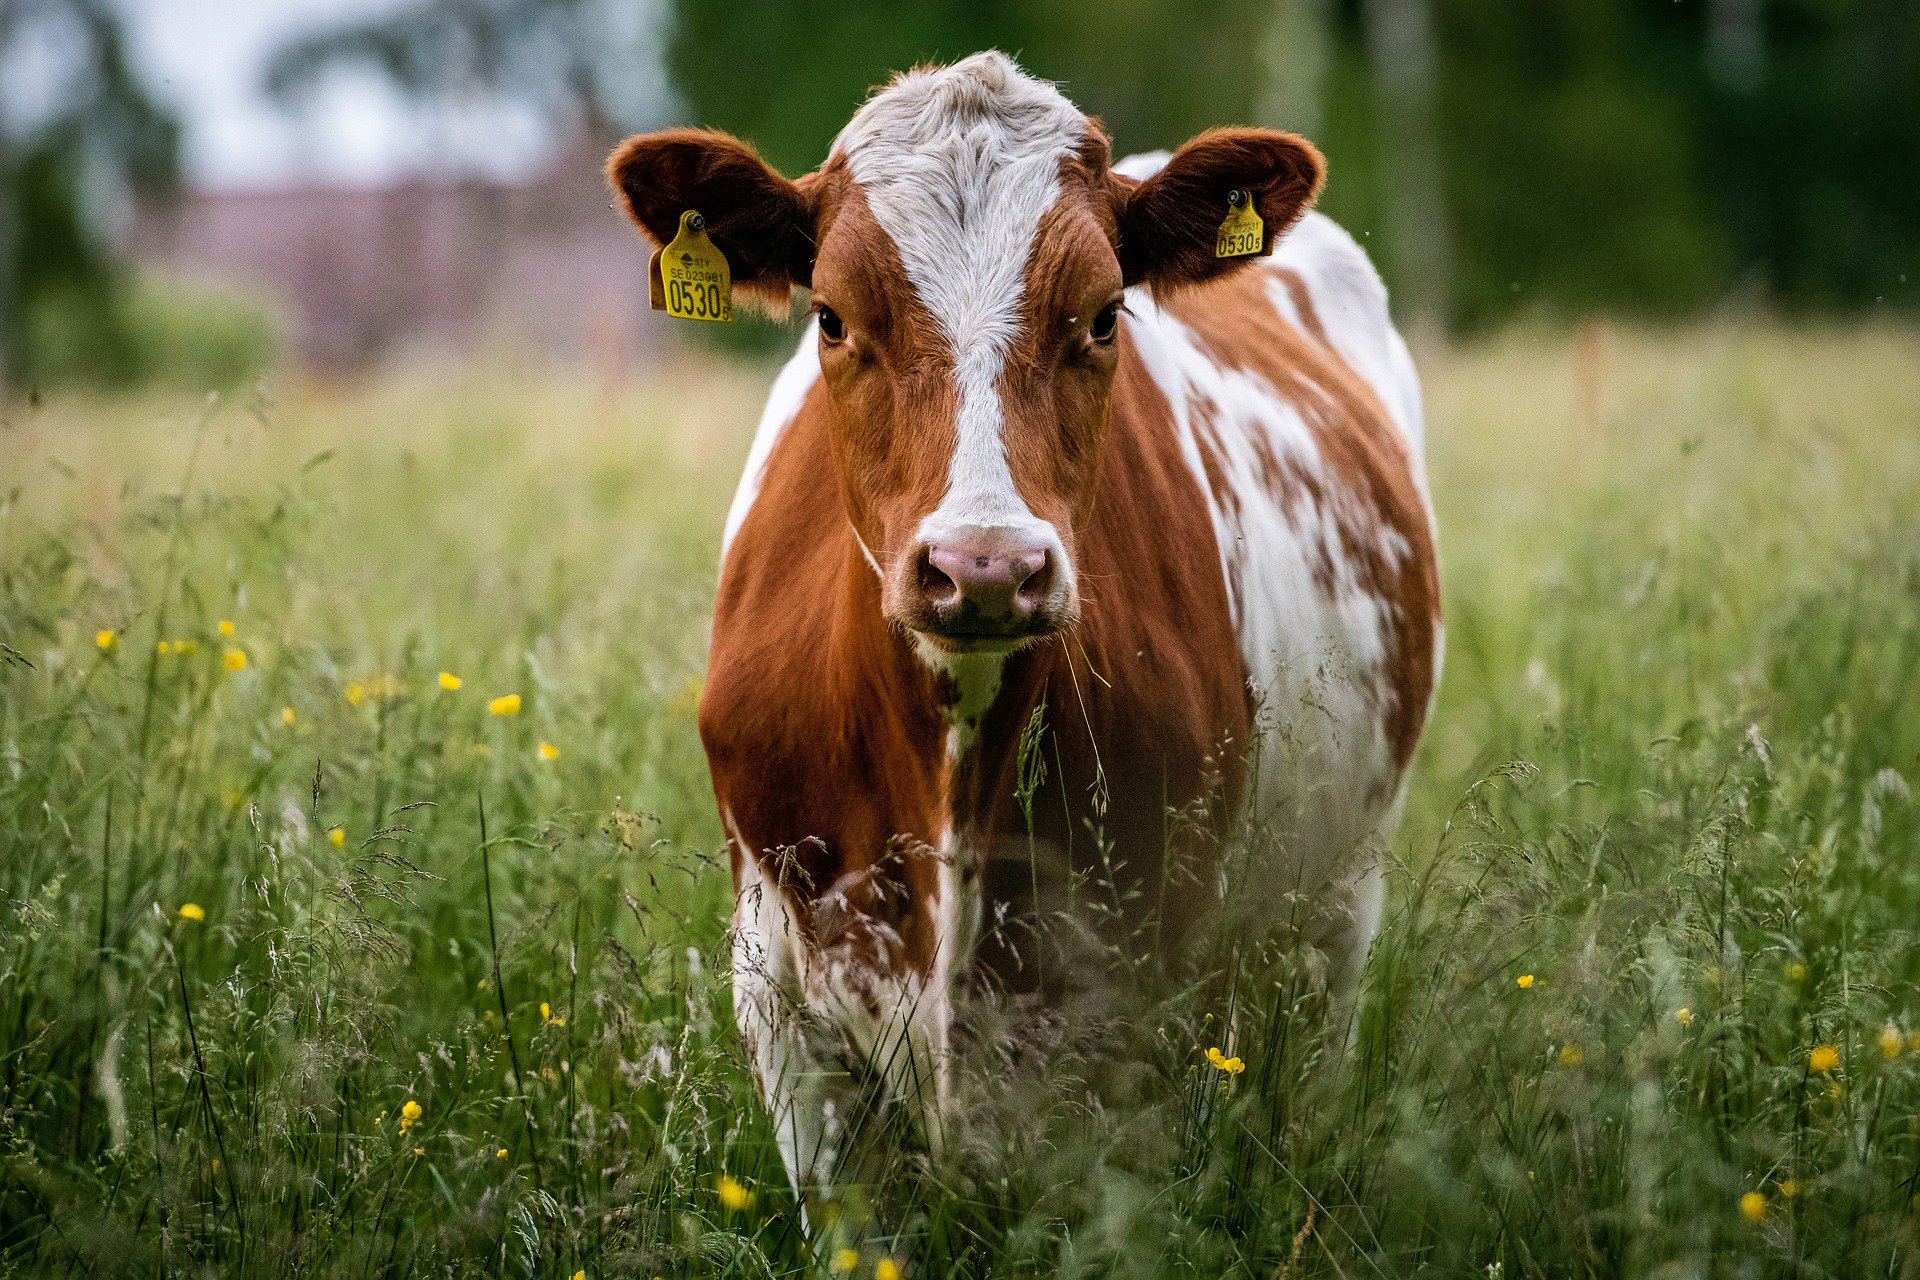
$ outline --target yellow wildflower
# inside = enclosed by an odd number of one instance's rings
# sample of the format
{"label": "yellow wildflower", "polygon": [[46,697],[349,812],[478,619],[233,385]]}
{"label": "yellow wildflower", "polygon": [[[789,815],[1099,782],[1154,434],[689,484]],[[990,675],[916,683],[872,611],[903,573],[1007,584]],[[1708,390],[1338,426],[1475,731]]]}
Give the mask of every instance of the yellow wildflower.
{"label": "yellow wildflower", "polygon": [[1819,1045],[1810,1051],[1808,1057],[1808,1065],[1811,1071],[1824,1074],[1832,1072],[1839,1066],[1840,1056],[1837,1047],[1830,1045]]}
{"label": "yellow wildflower", "polygon": [[496,1152],[496,1158],[503,1161],[508,1158],[508,1149],[504,1147],[499,1147]]}
{"label": "yellow wildflower", "polygon": [[343,695],[350,705],[357,707],[366,699],[366,687],[361,681],[350,681],[343,688]]}
{"label": "yellow wildflower", "polygon": [[423,1113],[423,1107],[416,1100],[410,1099],[403,1105],[401,1111],[402,1119],[410,1121],[418,1120]]}
{"label": "yellow wildflower", "polygon": [[1535,978],[1533,974],[1529,973],[1518,976],[1515,980],[1516,986],[1522,989],[1531,989],[1535,982]]}
{"label": "yellow wildflower", "polygon": [[548,1003],[543,1001],[540,1005],[540,1015],[543,1023],[557,1027],[563,1027],[567,1024],[564,1017],[554,1015]]}
{"label": "yellow wildflower", "polygon": [[572,1280],[586,1280],[586,1273],[584,1269],[579,1269],[572,1275]]}
{"label": "yellow wildflower", "polygon": [[546,762],[551,762],[557,759],[559,753],[555,745],[543,740],[538,743],[537,754],[539,759]]}
{"label": "yellow wildflower", "polygon": [[521,696],[517,693],[511,693],[491,699],[487,705],[487,709],[490,714],[498,716],[509,716],[518,714],[521,709],[522,701]]}
{"label": "yellow wildflower", "polygon": [[1796,1179],[1786,1179],[1779,1182],[1778,1187],[1779,1192],[1783,1198],[1790,1199],[1796,1197],[1799,1189]]}
{"label": "yellow wildflower", "polygon": [[117,633],[113,630],[104,628],[96,631],[95,642],[98,649],[104,652],[112,650],[117,642]]}
{"label": "yellow wildflower", "polygon": [[223,658],[223,665],[226,670],[232,672],[237,672],[245,669],[248,661],[246,653],[242,650],[236,648],[225,651]]}
{"label": "yellow wildflower", "polygon": [[425,1153],[425,1148],[416,1146],[412,1150],[414,1157],[422,1157]]}
{"label": "yellow wildflower", "polygon": [[731,1175],[721,1175],[716,1184],[716,1189],[722,1205],[730,1211],[737,1212],[745,1209],[752,1204],[755,1195]]}
{"label": "yellow wildflower", "polygon": [[181,919],[197,923],[206,920],[206,911],[199,905],[192,902],[182,903],[178,910],[178,915]]}
{"label": "yellow wildflower", "polygon": [[232,621],[223,619],[218,622],[217,627],[218,633],[223,637],[232,637],[235,633],[235,626]]}
{"label": "yellow wildflower", "polygon": [[1689,1026],[1694,1018],[1689,1007],[1681,1007],[1675,1011],[1674,1015],[1677,1022],[1683,1026]]}
{"label": "yellow wildflower", "polygon": [[1766,1197],[1758,1191],[1750,1191],[1741,1196],[1739,1203],[1739,1212],[1749,1221],[1756,1224],[1762,1222],[1767,1217],[1768,1205]]}
{"label": "yellow wildflower", "polygon": [[837,1273],[851,1273],[858,1268],[860,1256],[857,1250],[843,1247],[835,1251],[830,1262],[830,1269]]}
{"label": "yellow wildflower", "polygon": [[1879,1034],[1877,1042],[1884,1058],[1891,1059],[1897,1057],[1901,1051],[1904,1039],[1899,1030],[1893,1023],[1889,1022],[1883,1028]]}
{"label": "yellow wildflower", "polygon": [[450,692],[460,690],[463,680],[458,676],[446,671],[441,671],[438,675],[438,684],[441,689]]}
{"label": "yellow wildflower", "polygon": [[181,639],[173,642],[172,646],[173,652],[183,655],[188,655],[197,651],[197,641],[190,639]]}
{"label": "yellow wildflower", "polygon": [[172,650],[172,643],[164,639],[156,640],[155,649],[156,654],[163,656],[168,655]]}
{"label": "yellow wildflower", "polygon": [[893,1259],[886,1257],[882,1257],[876,1261],[874,1269],[874,1280],[901,1280],[901,1269]]}
{"label": "yellow wildflower", "polygon": [[343,849],[346,841],[346,834],[342,826],[332,826],[328,832],[328,842],[336,849]]}
{"label": "yellow wildflower", "polygon": [[1584,1052],[1582,1046],[1576,1042],[1569,1042],[1561,1047],[1558,1054],[1558,1060],[1561,1066],[1570,1068],[1579,1066],[1584,1061]]}
{"label": "yellow wildflower", "polygon": [[1210,1047],[1206,1052],[1206,1060],[1219,1071],[1229,1074],[1238,1074],[1244,1071],[1244,1064],[1239,1057],[1227,1057],[1218,1047]]}
{"label": "yellow wildflower", "polygon": [[297,714],[293,706],[287,705],[282,708],[280,714],[281,721],[284,726],[291,727],[297,723]]}
{"label": "yellow wildflower", "polygon": [[1807,965],[1798,961],[1794,961],[1787,964],[1784,971],[1787,980],[1794,983],[1799,983],[1805,981],[1808,975]]}

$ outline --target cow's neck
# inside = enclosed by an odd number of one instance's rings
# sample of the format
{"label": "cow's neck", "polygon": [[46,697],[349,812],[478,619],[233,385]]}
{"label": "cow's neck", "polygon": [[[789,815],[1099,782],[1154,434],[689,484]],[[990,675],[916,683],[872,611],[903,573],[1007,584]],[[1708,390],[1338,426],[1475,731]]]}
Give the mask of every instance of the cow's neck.
{"label": "cow's neck", "polygon": [[877,726],[855,726],[856,736],[879,740],[911,742],[915,760],[898,762],[931,785],[913,791],[933,796],[932,812],[889,814],[900,827],[892,834],[912,834],[940,852],[965,856],[966,847],[988,836],[1005,803],[1021,726],[1038,694],[1040,665],[1034,654],[950,654],[920,638],[906,639],[882,614],[879,578],[858,538],[850,538],[846,569],[850,589],[839,651],[866,668],[862,676],[877,696],[867,699],[865,714],[889,718],[895,732],[873,732]]}

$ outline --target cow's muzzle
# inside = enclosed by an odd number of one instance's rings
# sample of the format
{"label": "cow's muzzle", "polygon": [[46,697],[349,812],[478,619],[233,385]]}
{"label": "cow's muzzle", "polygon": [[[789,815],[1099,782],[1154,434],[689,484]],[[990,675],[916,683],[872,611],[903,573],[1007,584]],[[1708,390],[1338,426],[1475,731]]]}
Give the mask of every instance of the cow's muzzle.
{"label": "cow's muzzle", "polygon": [[924,536],[902,562],[890,587],[890,611],[897,621],[946,649],[960,651],[1008,649],[1059,631],[1072,622],[1073,596],[1070,568],[1057,538],[1046,528],[962,526]]}

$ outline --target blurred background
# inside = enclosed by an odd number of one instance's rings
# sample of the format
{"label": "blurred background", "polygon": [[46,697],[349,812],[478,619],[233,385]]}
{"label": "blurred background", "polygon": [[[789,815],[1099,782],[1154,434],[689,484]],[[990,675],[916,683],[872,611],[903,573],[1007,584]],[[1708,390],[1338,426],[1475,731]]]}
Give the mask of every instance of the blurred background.
{"label": "blurred background", "polygon": [[1213,123],[1290,127],[1318,141],[1332,165],[1324,205],[1369,247],[1414,329],[1453,335],[1600,316],[1659,321],[1711,312],[1911,316],[1920,296],[1920,3],[1895,0],[1289,0],[877,3],[687,0],[0,0],[0,368],[16,391],[76,384],[237,385],[273,366],[327,378],[405,359],[499,353],[624,373],[685,342],[774,345],[779,331],[746,323],[725,334],[670,332],[645,309],[644,254],[600,187],[599,160],[622,133],[687,121],[737,131],[789,174],[813,168],[852,109],[892,70],[999,46],[1105,120],[1120,152],[1173,145]]}

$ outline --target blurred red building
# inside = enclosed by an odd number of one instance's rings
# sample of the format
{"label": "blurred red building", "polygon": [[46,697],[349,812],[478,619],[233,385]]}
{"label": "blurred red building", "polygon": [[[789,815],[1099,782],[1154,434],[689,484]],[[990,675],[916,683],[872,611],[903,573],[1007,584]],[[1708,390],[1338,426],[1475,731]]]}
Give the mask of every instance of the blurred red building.
{"label": "blurred red building", "polygon": [[374,187],[295,186],[253,190],[188,191],[136,211],[130,246],[140,265],[173,278],[208,280],[261,293],[280,308],[290,356],[312,368],[350,367],[393,355],[503,348],[617,369],[658,344],[662,330],[646,301],[646,252],[627,219],[611,207],[595,155],[572,151],[531,180],[512,185],[471,179],[418,177]]}

